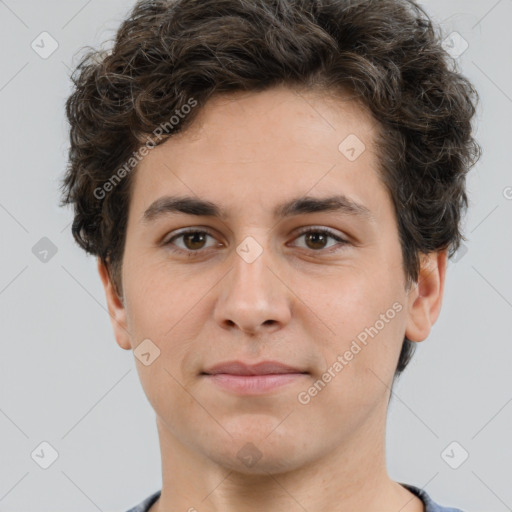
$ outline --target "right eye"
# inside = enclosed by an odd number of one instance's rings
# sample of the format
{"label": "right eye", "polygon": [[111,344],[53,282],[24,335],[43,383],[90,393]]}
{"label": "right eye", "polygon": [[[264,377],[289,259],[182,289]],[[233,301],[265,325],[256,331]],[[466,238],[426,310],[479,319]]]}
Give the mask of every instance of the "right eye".
{"label": "right eye", "polygon": [[[204,249],[204,244],[207,237],[214,237],[209,232],[197,229],[186,229],[176,234],[163,244],[169,247],[171,251],[181,254],[186,254],[190,256],[194,256],[199,253]],[[181,238],[183,241],[184,247],[177,246],[174,241]],[[221,244],[213,244],[213,247],[223,245]]]}

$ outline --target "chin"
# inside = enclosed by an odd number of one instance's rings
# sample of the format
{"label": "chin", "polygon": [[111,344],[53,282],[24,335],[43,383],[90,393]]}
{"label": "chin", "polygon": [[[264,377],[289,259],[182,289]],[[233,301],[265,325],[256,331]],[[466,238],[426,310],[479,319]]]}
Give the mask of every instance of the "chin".
{"label": "chin", "polygon": [[211,454],[211,459],[217,464],[236,473],[244,475],[265,476],[269,474],[276,474],[285,473],[301,467],[301,461],[293,459],[292,451],[285,450],[281,453],[274,451],[271,454],[264,449],[263,450],[249,441],[238,451],[229,455],[221,454]]}
{"label": "chin", "polygon": [[[235,432],[231,429],[226,429],[231,432],[233,437],[225,438],[217,443],[212,443],[207,456],[217,464],[235,472],[246,475],[260,475],[285,473],[299,468],[308,461],[307,453],[303,450],[298,452],[297,446],[306,447],[307,440],[298,439],[295,432],[287,432],[283,430],[277,433],[276,428],[277,424],[274,417],[270,428],[254,428],[259,423],[253,418],[251,432],[242,429]],[[263,423],[267,427],[267,422]]]}

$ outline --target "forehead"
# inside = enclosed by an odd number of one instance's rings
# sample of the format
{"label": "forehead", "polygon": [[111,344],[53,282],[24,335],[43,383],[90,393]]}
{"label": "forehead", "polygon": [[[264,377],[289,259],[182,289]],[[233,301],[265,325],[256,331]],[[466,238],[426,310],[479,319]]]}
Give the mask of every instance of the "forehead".
{"label": "forehead", "polygon": [[302,92],[285,88],[277,88],[262,92],[240,93],[215,96],[204,106],[187,130],[174,135],[161,145],[151,150],[139,165],[134,177],[132,200],[134,209],[140,212],[156,199],[165,195],[197,196],[214,202],[216,198],[229,199],[235,211],[243,197],[245,206],[264,206],[273,214],[277,203],[284,204],[284,199],[304,195],[332,195],[336,186],[338,192],[364,203],[361,193],[376,185],[376,172],[377,158],[374,147],[376,123],[369,112],[348,97],[328,95],[312,91]]}
{"label": "forehead", "polygon": [[[279,139],[284,140],[305,135],[307,131],[339,132],[341,126],[352,129],[371,144],[373,131],[376,127],[376,122],[368,108],[356,99],[348,90],[333,92],[316,89],[303,90],[303,89],[279,86],[259,92],[253,91],[215,94],[200,110],[193,123],[184,131],[178,133],[172,137],[175,141],[182,139],[190,143],[206,137],[220,141],[224,140],[229,130],[229,148],[233,149],[234,144],[250,133],[255,134],[254,140],[270,144],[274,139],[275,133],[279,134]],[[259,131],[262,126],[267,127],[265,131]],[[223,130],[217,131],[220,126]]]}

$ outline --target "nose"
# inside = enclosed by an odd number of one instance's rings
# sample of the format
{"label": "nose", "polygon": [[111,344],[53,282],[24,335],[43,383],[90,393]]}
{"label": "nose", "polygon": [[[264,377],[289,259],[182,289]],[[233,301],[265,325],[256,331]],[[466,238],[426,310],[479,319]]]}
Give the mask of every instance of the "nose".
{"label": "nose", "polygon": [[268,250],[264,249],[262,253],[253,261],[249,262],[237,253],[234,254],[233,267],[219,284],[221,290],[216,304],[214,313],[216,322],[223,328],[228,330],[236,328],[245,333],[254,335],[273,332],[282,328],[291,320],[291,306],[292,294],[279,275],[277,265],[273,264]]}

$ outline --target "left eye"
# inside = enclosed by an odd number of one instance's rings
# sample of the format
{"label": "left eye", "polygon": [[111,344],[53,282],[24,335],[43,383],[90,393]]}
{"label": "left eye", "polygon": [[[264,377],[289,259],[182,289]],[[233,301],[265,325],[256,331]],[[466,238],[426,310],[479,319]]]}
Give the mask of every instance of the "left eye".
{"label": "left eye", "polygon": [[[198,253],[205,248],[204,244],[207,237],[215,238],[211,234],[206,231],[196,230],[191,229],[180,233],[169,239],[164,245],[170,246],[172,251],[180,253],[186,253],[190,255],[194,255],[194,253]],[[305,236],[306,243],[311,245],[305,248],[317,252],[327,249],[325,245],[329,238],[336,241],[339,244],[344,245],[350,243],[325,228],[310,228],[298,234],[297,239]],[[183,239],[184,247],[177,246],[174,241],[181,238]],[[224,244],[218,243],[211,246],[221,247]]]}
{"label": "left eye", "polygon": [[[330,238],[342,245],[348,244],[348,242],[335,234],[329,230],[322,228],[311,228],[301,232],[296,239],[306,236],[306,241],[316,245],[320,244],[322,247],[314,247],[312,250],[317,252],[326,248],[323,244]],[[306,247],[307,249],[311,249],[311,247]]]}

